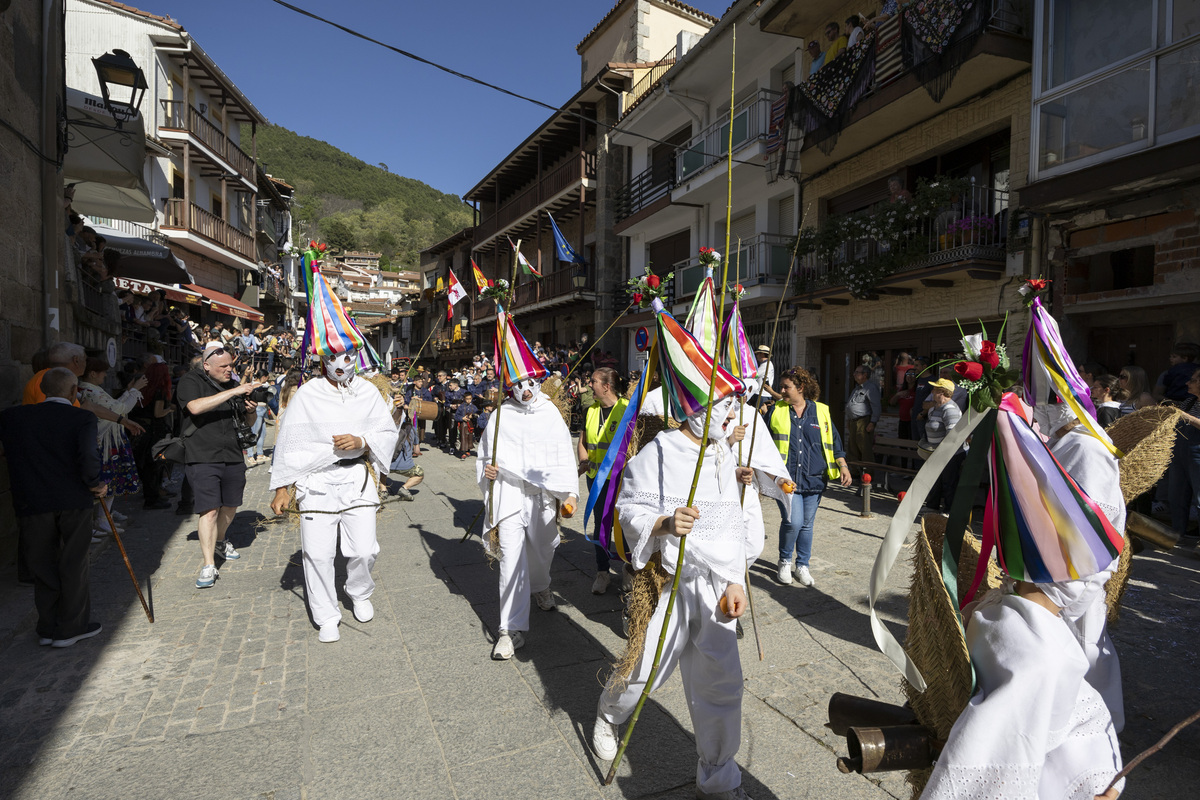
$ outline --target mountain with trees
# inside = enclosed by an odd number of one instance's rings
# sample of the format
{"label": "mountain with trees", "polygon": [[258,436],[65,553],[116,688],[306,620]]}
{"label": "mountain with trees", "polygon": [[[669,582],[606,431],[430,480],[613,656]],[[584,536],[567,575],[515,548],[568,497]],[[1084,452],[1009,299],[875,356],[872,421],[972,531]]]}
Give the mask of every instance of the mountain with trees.
{"label": "mountain with trees", "polygon": [[371,165],[327,143],[277,126],[264,126],[258,129],[257,146],[259,160],[267,173],[296,187],[293,215],[300,241],[319,238],[335,250],[368,250],[383,253],[382,267],[394,269],[417,268],[420,251],[472,223],[472,208],[455,195],[442,193],[423,182],[391,173],[384,164]]}

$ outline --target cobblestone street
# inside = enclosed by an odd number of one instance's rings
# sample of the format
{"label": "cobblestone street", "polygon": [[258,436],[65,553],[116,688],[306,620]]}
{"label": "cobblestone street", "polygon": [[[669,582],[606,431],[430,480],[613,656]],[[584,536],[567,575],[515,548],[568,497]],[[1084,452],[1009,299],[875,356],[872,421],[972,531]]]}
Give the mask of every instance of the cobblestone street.
{"label": "cobblestone street", "polygon": [[[114,543],[94,547],[92,581],[95,616],[106,625],[101,636],[64,650],[37,647],[28,588],[0,598],[11,625],[0,647],[0,797],[46,800],[53,798],[380,798],[615,797],[689,798],[694,795],[695,751],[685,702],[677,676],[648,704],[614,786],[600,785],[605,769],[587,749],[602,674],[623,645],[618,594],[591,595],[594,561],[574,519],[554,565],[557,612],[535,612],[527,645],[507,664],[488,658],[497,618],[496,576],[475,538],[460,544],[463,528],[481,506],[473,481],[474,464],[429,449],[420,460],[428,474],[413,503],[390,503],[380,518],[375,620],[360,625],[345,606],[340,643],[319,645],[305,606],[297,527],[260,523],[268,504],[266,466],[251,469],[247,499],[229,535],[243,557],[223,565],[215,589],[197,590],[196,519],[166,511],[137,513],[124,539],[158,621],[147,623]],[[812,589],[777,584],[772,563],[779,512],[766,504],[768,543],[751,581],[767,660],[757,661],[749,621],[742,649],[746,689],[740,762],[753,798],[906,798],[902,776],[841,776],[834,753],[844,744],[824,726],[829,695],[837,690],[900,703],[899,676],[872,643],[866,613],[867,575],[894,503],[876,499],[874,519],[861,519],[853,492],[833,490],[818,513]],[[1199,561],[1179,550],[1139,556],[1116,638],[1125,670],[1128,727],[1122,737],[1127,760],[1198,706],[1194,605]],[[1200,732],[1190,729],[1133,775],[1125,798],[1183,798],[1200,775]],[[881,608],[901,638],[908,570],[903,552]]]}

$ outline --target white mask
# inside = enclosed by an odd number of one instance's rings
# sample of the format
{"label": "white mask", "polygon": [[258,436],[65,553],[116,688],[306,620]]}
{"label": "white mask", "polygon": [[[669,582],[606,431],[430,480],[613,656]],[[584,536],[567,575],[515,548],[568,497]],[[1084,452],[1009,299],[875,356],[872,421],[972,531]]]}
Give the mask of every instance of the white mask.
{"label": "white mask", "polygon": [[[357,350],[349,350],[344,352],[321,357],[326,377],[338,384],[344,385],[352,379],[356,372],[357,360]],[[342,371],[341,375],[337,374],[338,369]]]}
{"label": "white mask", "polygon": [[[726,424],[734,419],[735,400],[732,395],[712,404],[712,414],[708,429],[708,439],[720,440],[726,437],[730,431]],[[702,411],[687,418],[687,423],[692,433],[698,438],[703,438],[706,411]]]}
{"label": "white mask", "polygon": [[[531,379],[526,379],[517,382],[512,391],[513,397],[519,403],[527,407],[531,406],[537,399],[541,390],[541,385],[538,381]],[[531,394],[529,400],[524,400],[523,395],[528,390]]]}

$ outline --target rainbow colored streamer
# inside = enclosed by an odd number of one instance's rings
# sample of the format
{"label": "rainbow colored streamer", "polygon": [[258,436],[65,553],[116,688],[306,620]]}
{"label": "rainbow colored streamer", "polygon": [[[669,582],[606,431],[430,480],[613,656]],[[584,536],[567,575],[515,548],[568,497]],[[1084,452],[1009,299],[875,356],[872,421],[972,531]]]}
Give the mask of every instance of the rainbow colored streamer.
{"label": "rainbow colored streamer", "polygon": [[651,302],[656,314],[657,341],[660,349],[658,371],[662,384],[666,389],[671,410],[675,418],[681,420],[705,410],[711,389],[717,400],[731,395],[744,393],[746,388],[743,381],[718,365],[715,380],[710,381],[713,375],[713,358],[700,342],[671,315],[657,298]]}
{"label": "rainbow colored streamer", "polygon": [[645,393],[648,377],[657,369],[658,349],[656,345],[651,347],[647,369],[643,371],[618,424],[613,438],[597,470],[585,508],[584,525],[585,531],[592,511],[596,508],[599,522],[599,544],[608,550],[612,550],[615,541],[617,557],[629,563],[631,554],[622,536],[616,541],[617,529],[615,507],[628,457],[629,446],[636,429],[637,420]]}
{"label": "rainbow colored streamer", "polygon": [[735,295],[732,309],[723,326],[721,336],[722,345],[721,362],[722,366],[739,379],[746,381],[756,378],[758,367],[754,351],[748,340],[741,314],[739,300]]}
{"label": "rainbow colored streamer", "polygon": [[711,269],[706,267],[706,275],[697,292],[685,321],[685,326],[708,353],[715,353],[717,349],[718,324],[719,325],[714,282]]}
{"label": "rainbow colored streamer", "polygon": [[494,363],[500,364],[500,376],[504,391],[509,391],[513,385],[522,380],[529,379],[541,380],[548,376],[549,372],[536,356],[526,340],[511,320],[507,325],[507,339],[504,334],[507,314],[497,302],[497,310]]}
{"label": "rainbow colored streamer", "polygon": [[1022,370],[1023,400],[1031,406],[1046,402],[1051,392],[1057,394],[1068,406],[1088,432],[1100,440],[1114,457],[1120,458],[1124,455],[1114,444],[1097,420],[1094,404],[1090,396],[1090,388],[1077,371],[1062,339],[1058,325],[1037,296],[1031,305],[1031,322],[1024,345]]}
{"label": "rainbow colored streamer", "polygon": [[351,319],[319,269],[313,268],[312,273],[312,285],[306,334],[309,338],[309,352],[320,356],[328,356],[354,349],[370,348],[365,339]]}
{"label": "rainbow colored streamer", "polygon": [[[964,605],[973,598],[986,571],[988,559],[993,548],[1004,571],[1016,580],[1043,583],[1081,579],[1105,569],[1122,551],[1125,542],[1102,511],[1070,477],[1031,426],[1032,410],[1011,392],[1003,395],[989,452],[990,488],[984,516],[981,555],[971,588],[963,600]],[[972,446],[985,446],[979,440]]]}

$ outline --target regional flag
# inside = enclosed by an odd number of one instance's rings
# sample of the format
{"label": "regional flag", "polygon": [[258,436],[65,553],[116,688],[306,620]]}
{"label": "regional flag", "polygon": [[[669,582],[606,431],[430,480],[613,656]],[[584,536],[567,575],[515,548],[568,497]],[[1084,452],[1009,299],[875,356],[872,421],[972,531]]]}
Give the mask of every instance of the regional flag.
{"label": "regional flag", "polygon": [[461,300],[467,297],[467,292],[459,282],[451,270],[449,272],[449,283],[447,295],[448,302],[452,306]]}
{"label": "regional flag", "polygon": [[542,275],[525,257],[520,251],[510,237],[508,238],[511,248],[516,252],[519,266],[522,272],[526,274],[530,274],[540,279]]}
{"label": "regional flag", "polygon": [[584,259],[571,247],[548,211],[547,213],[554,237],[556,253],[558,260],[570,262],[582,266],[586,266]]}

